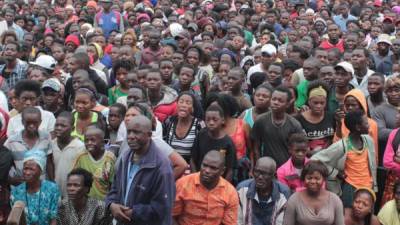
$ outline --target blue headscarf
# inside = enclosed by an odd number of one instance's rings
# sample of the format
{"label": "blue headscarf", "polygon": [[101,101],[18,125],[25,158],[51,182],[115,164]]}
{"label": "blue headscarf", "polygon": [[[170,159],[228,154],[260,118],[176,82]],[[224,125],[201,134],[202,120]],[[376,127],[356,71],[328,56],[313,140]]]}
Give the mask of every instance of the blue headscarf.
{"label": "blue headscarf", "polygon": [[45,170],[46,166],[46,156],[45,152],[42,151],[37,149],[33,149],[26,152],[25,151],[23,162],[24,163],[31,160],[38,164],[42,172],[42,174]]}

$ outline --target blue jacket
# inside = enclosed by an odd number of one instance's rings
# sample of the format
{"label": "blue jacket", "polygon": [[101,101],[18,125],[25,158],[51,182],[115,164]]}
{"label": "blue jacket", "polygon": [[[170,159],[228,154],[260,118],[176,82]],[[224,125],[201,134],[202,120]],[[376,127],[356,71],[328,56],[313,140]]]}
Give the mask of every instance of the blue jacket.
{"label": "blue jacket", "polygon": [[[128,196],[126,206],[133,209],[133,213],[129,225],[168,225],[172,224],[172,209],[175,196],[175,182],[171,165],[169,159],[164,156],[155,145],[153,141],[151,141],[148,152],[144,155],[140,161],[139,169],[133,179]],[[133,151],[126,151],[121,156],[121,162],[117,165],[116,172],[111,189],[106,198],[106,206],[109,207],[111,203],[116,203],[124,205],[125,193],[126,193],[127,173],[129,162]]]}

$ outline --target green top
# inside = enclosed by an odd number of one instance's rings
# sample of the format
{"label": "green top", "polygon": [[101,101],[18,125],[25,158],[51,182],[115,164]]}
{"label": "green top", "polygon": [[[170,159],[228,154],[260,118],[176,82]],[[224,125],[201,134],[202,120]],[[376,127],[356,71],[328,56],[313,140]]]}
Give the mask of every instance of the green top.
{"label": "green top", "polygon": [[122,92],[120,85],[117,85],[113,87],[108,89],[108,102],[110,106],[115,103],[116,103],[118,98],[123,96],[127,96],[129,94]]}
{"label": "green top", "polygon": [[308,90],[308,86],[309,82],[308,80],[304,80],[297,85],[296,90],[297,88],[297,93],[298,95],[296,100],[295,103],[296,108],[300,108],[304,105],[306,104],[308,98],[307,94]]}

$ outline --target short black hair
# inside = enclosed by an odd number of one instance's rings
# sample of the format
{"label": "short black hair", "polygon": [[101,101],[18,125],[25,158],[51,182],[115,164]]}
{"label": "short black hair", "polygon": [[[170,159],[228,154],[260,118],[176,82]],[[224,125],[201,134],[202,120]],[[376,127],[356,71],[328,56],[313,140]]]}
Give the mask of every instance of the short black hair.
{"label": "short black hair", "polygon": [[283,67],[284,65],[285,70],[288,69],[292,70],[290,71],[295,71],[300,68],[301,68],[299,64],[295,61],[291,59],[286,59],[282,61]]}
{"label": "short black hair", "polygon": [[383,73],[376,72],[372,74],[371,73],[370,77],[374,76],[379,77],[383,84],[385,84],[385,79],[386,81],[385,75],[381,74]]}
{"label": "short black hair", "polygon": [[113,107],[118,108],[119,112],[119,115],[123,117],[125,116],[127,110],[125,106],[123,104],[119,103],[114,103],[114,104],[110,106],[110,108]]}
{"label": "short black hair", "polygon": [[308,140],[305,134],[303,133],[292,133],[289,138],[288,142],[289,146],[294,145],[292,144],[308,143]]}
{"label": "short black hair", "polygon": [[65,118],[69,120],[70,120],[72,126],[74,123],[74,118],[71,112],[69,111],[64,111],[60,113],[57,117],[58,118]]}
{"label": "short black hair", "polygon": [[360,111],[356,111],[354,112],[350,112],[346,113],[344,120],[344,121],[345,126],[350,130],[348,131],[352,132],[356,131],[356,127],[362,123],[363,115],[364,117],[364,112]]}
{"label": "short black hair", "polygon": [[115,61],[113,65],[113,69],[112,67],[114,73],[117,74],[115,73],[119,70],[117,69],[123,68],[127,70],[128,71],[132,70],[133,68],[134,70],[134,64],[129,60],[125,60],[119,59]]}
{"label": "short black hair", "polygon": [[22,121],[23,119],[24,121],[24,117],[28,114],[34,114],[39,115],[40,118],[41,116],[41,112],[38,108],[34,107],[28,107],[24,109],[23,110],[21,114]]}
{"label": "short black hair", "polygon": [[277,91],[281,92],[286,93],[287,97],[287,102],[289,102],[292,98],[293,97],[291,91],[286,87],[281,85],[277,87],[274,91],[274,92]]}
{"label": "short black hair", "polygon": [[180,67],[178,71],[178,77],[180,73],[182,69],[183,68],[188,68],[193,70],[193,77],[195,77],[197,73],[197,72],[196,68],[191,64],[185,63],[181,66]]}
{"label": "short black hair", "polygon": [[81,176],[83,177],[83,181],[84,187],[87,187],[89,192],[92,186],[93,180],[93,174],[88,171],[82,168],[75,168],[68,174],[67,178],[74,175]]}
{"label": "short black hair", "polygon": [[250,78],[250,85],[253,89],[257,88],[257,87],[265,82],[266,78],[266,76],[267,76],[265,72],[256,72],[252,74]]}
{"label": "short black hair", "polygon": [[218,112],[221,117],[224,118],[225,118],[223,109],[218,105],[211,105],[207,108],[206,112]]}
{"label": "short black hair", "polygon": [[26,91],[34,92],[37,96],[38,98],[41,94],[41,86],[39,82],[33,80],[29,80],[25,79],[26,80],[21,80],[18,82],[17,83],[14,88],[15,88],[15,94],[18,99],[22,93]]}
{"label": "short black hair", "polygon": [[305,165],[301,173],[301,180],[304,181],[306,176],[307,175],[316,172],[320,173],[325,180],[328,177],[329,173],[327,167],[320,161],[311,160]]}

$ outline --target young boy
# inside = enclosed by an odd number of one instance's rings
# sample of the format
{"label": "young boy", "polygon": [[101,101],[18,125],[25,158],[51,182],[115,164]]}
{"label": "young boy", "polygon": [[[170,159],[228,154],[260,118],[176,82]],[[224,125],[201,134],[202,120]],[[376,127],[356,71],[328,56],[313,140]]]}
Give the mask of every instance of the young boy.
{"label": "young boy", "polygon": [[54,159],[55,171],[55,181],[59,186],[63,197],[67,197],[67,185],[66,185],[68,173],[73,169],[74,164],[73,164],[78,156],[79,155],[84,152],[85,148],[84,143],[77,138],[72,137],[71,134],[74,122],[71,112],[64,111],[60,113],[56,120],[54,132],[56,138],[52,141],[54,146],[53,155]]}
{"label": "young boy", "polygon": [[90,125],[87,129],[84,135],[84,140],[86,151],[78,156],[75,163],[74,168],[81,168],[85,169],[93,174],[93,184],[91,189],[89,193],[89,197],[95,198],[99,200],[104,200],[107,193],[110,190],[113,179],[115,172],[114,164],[115,166],[116,159],[113,153],[109,151],[105,151],[105,147],[103,142],[105,134],[104,131],[95,125]]}
{"label": "young boy", "polygon": [[53,113],[56,118],[64,109],[62,102],[62,86],[60,82],[57,78],[49,78],[43,82],[41,89],[42,89],[42,94],[43,108],[48,111]]}
{"label": "young boy", "polygon": [[[312,160],[319,160],[325,164],[331,172],[327,185],[328,190],[337,193],[343,192],[342,193],[341,197],[345,208],[352,207],[353,195],[356,189],[363,187],[372,188],[377,191],[376,175],[377,163],[376,165],[375,148],[372,138],[368,134],[369,125],[367,116],[361,111],[350,111],[345,116],[344,123],[349,130],[350,134],[330,146],[326,149],[317,153],[311,157]],[[340,185],[337,183],[330,183],[330,181],[337,179],[343,180],[340,191]]]}
{"label": "young boy", "polygon": [[129,86],[127,81],[127,77],[128,73],[132,68],[132,64],[128,61],[123,60],[120,60],[116,61],[113,67],[113,70],[115,74],[116,80],[120,83],[116,85],[109,89],[108,90],[108,100],[109,105],[111,105],[115,103],[119,97],[123,96],[127,96],[128,90],[129,90]]}
{"label": "young boy", "polygon": [[242,90],[242,84],[244,81],[244,77],[245,75],[243,70],[239,67],[234,67],[229,71],[227,76],[228,80],[229,89],[230,93],[234,96],[239,105],[240,109],[240,113],[247,109],[252,107],[249,96],[244,94]]}
{"label": "young boy", "polygon": [[120,103],[116,103],[109,107],[108,122],[109,140],[109,144],[115,144],[116,142],[117,135],[118,131],[120,125],[124,119],[126,111],[126,107]]}
{"label": "young boy", "polygon": [[216,150],[220,152],[225,158],[226,168],[224,174],[224,178],[228,180],[228,181],[232,181],[232,172],[234,167],[236,163],[236,151],[235,146],[232,141],[230,137],[224,132],[222,128],[225,122],[223,109],[217,105],[212,105],[206,110],[205,118],[206,128],[202,129],[199,133],[194,142],[192,149],[191,167],[193,172],[200,171],[201,163],[206,153],[212,150]]}
{"label": "young boy", "polygon": [[173,73],[174,67],[173,63],[171,59],[161,59],[159,63],[159,66],[162,77],[163,85],[168,86],[172,88],[177,82],[177,80],[173,78]]}
{"label": "young boy", "polygon": [[[28,107],[36,107],[38,108],[43,119],[39,124],[39,130],[47,133],[51,133],[54,129],[55,119],[54,114],[50,112],[42,109],[38,106],[39,102],[39,98],[41,93],[41,87],[39,83],[35,81],[29,80],[20,80],[15,86],[15,94],[18,101],[18,111],[21,112]],[[7,130],[7,136],[10,137],[15,134],[19,133],[20,131],[24,129],[21,113],[20,113],[10,119]]]}
{"label": "young boy", "polygon": [[42,151],[46,153],[47,157],[46,169],[45,173],[49,181],[54,179],[54,170],[53,153],[54,147],[49,133],[44,131],[39,131],[39,127],[42,121],[41,111],[35,107],[27,107],[22,111],[21,116],[22,123],[23,125],[22,130],[10,136],[3,145],[12,152],[14,160],[14,166],[10,173],[10,183],[13,185],[17,185],[23,182],[22,174],[23,166],[23,160],[25,152],[33,149],[37,149]]}
{"label": "young boy", "polygon": [[289,152],[291,156],[289,160],[280,167],[278,168],[277,173],[277,177],[280,182],[287,185],[290,189],[294,192],[301,190],[304,186],[304,185],[300,178],[301,173],[304,166],[308,161],[306,156],[309,151],[308,140],[304,133],[295,133],[290,136],[289,141]]}

